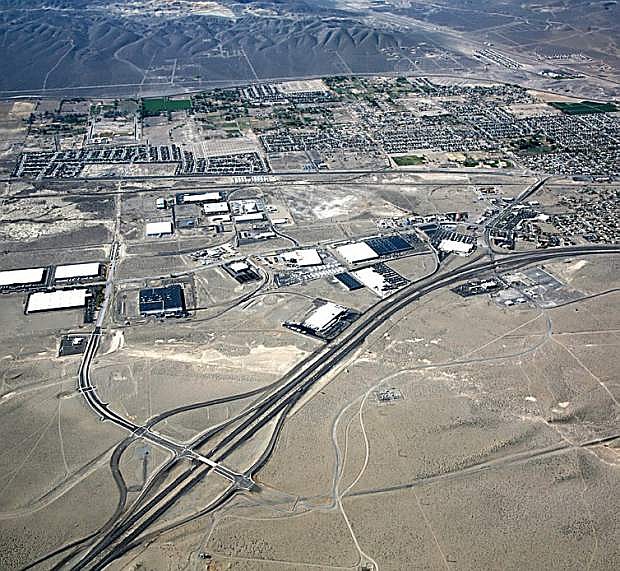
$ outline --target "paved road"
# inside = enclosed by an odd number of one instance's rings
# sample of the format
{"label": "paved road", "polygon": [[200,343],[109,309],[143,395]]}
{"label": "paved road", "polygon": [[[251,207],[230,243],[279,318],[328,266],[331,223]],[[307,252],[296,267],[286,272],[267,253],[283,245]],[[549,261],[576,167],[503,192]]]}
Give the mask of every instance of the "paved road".
{"label": "paved road", "polygon": [[[230,421],[220,430],[211,430],[206,439],[221,438],[207,454],[219,462],[250,440],[261,428],[274,419],[281,424],[285,415],[315,384],[349,356],[357,347],[361,346],[367,337],[395,314],[413,302],[435,291],[491,271],[508,271],[540,261],[580,255],[607,255],[620,253],[620,247],[595,245],[553,249],[506,255],[489,261],[478,260],[447,272],[439,273],[424,281],[407,286],[389,298],[380,301],[339,337],[292,370],[281,385],[244,411],[234,419],[238,424],[231,428]],[[165,490],[155,504],[145,506],[136,516],[128,519],[119,530],[113,530],[81,560],[75,569],[82,569],[92,562],[92,569],[101,569],[135,545],[140,535],[166,511],[184,493],[190,489],[210,471],[206,465],[203,470],[188,474]],[[261,467],[268,458],[268,453],[245,473],[248,477]],[[234,487],[230,487],[222,496],[214,500],[213,505],[219,505],[234,493]],[[196,442],[194,448],[205,443],[203,439]]]}
{"label": "paved road", "polygon": [[102,333],[102,326],[112,298],[114,279],[120,246],[118,242],[114,242],[111,249],[109,269],[104,292],[104,296],[94,328],[91,334],[78,371],[78,383],[77,387],[88,405],[102,421],[108,421],[138,437],[143,439],[172,453],[176,456],[185,456],[207,465],[217,473],[228,479],[237,486],[244,489],[250,489],[255,485],[251,479],[243,474],[239,474],[203,455],[193,450],[188,450],[185,446],[152,431],[148,426],[140,425],[126,419],[110,408],[108,404],[103,402],[99,396],[96,388],[92,383],[90,377],[90,369],[95,355],[99,347]]}

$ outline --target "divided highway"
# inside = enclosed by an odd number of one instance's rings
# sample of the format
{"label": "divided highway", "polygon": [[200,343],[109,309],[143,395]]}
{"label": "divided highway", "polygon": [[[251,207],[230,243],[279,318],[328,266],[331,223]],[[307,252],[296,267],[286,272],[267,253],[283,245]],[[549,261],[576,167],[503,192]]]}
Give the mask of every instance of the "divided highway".
{"label": "divided highway", "polygon": [[[184,494],[205,477],[211,469],[226,476],[219,468],[224,459],[255,436],[269,422],[278,418],[278,430],[291,407],[319,381],[345,360],[352,352],[363,344],[367,337],[398,312],[425,295],[486,273],[510,271],[538,262],[582,255],[607,255],[620,253],[619,246],[589,245],[542,250],[498,256],[490,260],[476,260],[450,271],[435,274],[419,282],[410,284],[389,297],[378,302],[338,337],[296,367],[286,375],[279,386],[234,418],[211,430],[188,447],[184,448],[130,422],[111,411],[96,398],[96,393],[87,377],[87,372],[98,345],[100,330],[94,332],[80,372],[80,387],[90,406],[100,414],[104,410],[106,418],[139,436],[188,458],[193,458],[204,463],[203,469],[186,472],[117,527],[113,528],[79,559],[74,569],[83,569],[92,562],[92,569],[101,569],[140,542],[141,534]],[[239,475],[245,483],[251,482],[251,476],[267,461],[269,454],[265,454],[244,474]],[[209,505],[216,506],[230,498],[241,485],[234,478],[235,484]],[[213,442],[211,450],[204,455],[194,451],[209,441]],[[272,438],[272,443],[277,437],[277,429]]]}
{"label": "divided highway", "polygon": [[254,482],[247,476],[239,474],[201,454],[152,431],[148,426],[139,425],[121,416],[100,399],[96,388],[92,383],[90,377],[90,370],[93,359],[98,349],[102,333],[102,327],[108,307],[112,298],[114,275],[120,246],[118,242],[114,242],[111,249],[110,264],[104,292],[104,298],[99,311],[94,330],[92,331],[78,371],[78,382],[77,389],[83,396],[89,407],[104,421],[109,421],[132,434],[169,451],[178,457],[184,456],[198,461],[209,466],[217,473],[228,479],[240,488],[249,490],[254,486]]}

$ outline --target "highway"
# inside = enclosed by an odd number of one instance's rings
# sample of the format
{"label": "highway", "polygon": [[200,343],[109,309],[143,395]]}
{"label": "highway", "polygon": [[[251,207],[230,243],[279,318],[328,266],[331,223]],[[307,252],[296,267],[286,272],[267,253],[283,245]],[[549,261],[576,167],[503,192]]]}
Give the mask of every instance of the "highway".
{"label": "highway", "polygon": [[91,383],[90,370],[94,357],[98,350],[102,334],[102,327],[112,296],[115,272],[120,246],[118,242],[114,242],[111,249],[109,269],[104,292],[104,298],[100,308],[94,328],[89,337],[88,343],[78,370],[78,381],[77,388],[84,398],[89,407],[97,414],[102,421],[109,421],[128,432],[172,453],[178,457],[184,456],[207,465],[216,472],[229,480],[239,487],[248,490],[254,486],[253,480],[243,474],[239,474],[201,454],[152,431],[148,426],[139,425],[126,419],[110,408],[108,404],[103,402],[99,396],[96,387]]}
{"label": "highway", "polygon": [[[491,271],[504,272],[547,260],[584,255],[607,255],[620,253],[620,246],[593,245],[551,249],[506,255],[489,260],[476,259],[456,269],[435,274],[419,282],[410,284],[390,297],[378,302],[347,330],[290,371],[278,386],[234,418],[214,428],[191,444],[181,456],[202,462],[202,458],[209,458],[219,466],[226,457],[249,441],[269,422],[276,418],[280,427],[286,414],[316,383],[344,361],[363,344],[367,337],[397,313],[423,296]],[[214,467],[203,461],[203,469],[189,470],[99,539],[72,569],[83,569],[92,563],[92,569],[101,569],[135,545],[141,534],[151,525],[185,493],[205,477]],[[269,454],[265,453],[243,476],[251,482],[251,476],[267,461]],[[221,497],[215,498],[211,505],[220,505],[234,494],[238,486],[234,483]],[[193,451],[211,442],[211,449],[204,455]],[[153,432],[133,433],[143,438],[151,439]],[[152,440],[158,445],[166,447],[170,443]],[[89,390],[84,393],[89,399],[94,393]],[[277,438],[277,433],[273,433],[272,442]],[[122,422],[128,422],[113,413]]]}
{"label": "highway", "polygon": [[94,357],[98,349],[101,337],[101,328],[98,324],[91,334],[78,373],[78,389],[91,409],[98,415],[101,420],[109,421],[132,434],[172,453],[178,457],[184,456],[198,461],[207,465],[217,473],[228,479],[240,488],[251,489],[254,485],[251,479],[228,468],[193,450],[188,449],[183,445],[175,442],[168,438],[154,432],[147,426],[138,425],[124,418],[110,408],[108,404],[101,401],[96,389],[90,379],[90,368]]}

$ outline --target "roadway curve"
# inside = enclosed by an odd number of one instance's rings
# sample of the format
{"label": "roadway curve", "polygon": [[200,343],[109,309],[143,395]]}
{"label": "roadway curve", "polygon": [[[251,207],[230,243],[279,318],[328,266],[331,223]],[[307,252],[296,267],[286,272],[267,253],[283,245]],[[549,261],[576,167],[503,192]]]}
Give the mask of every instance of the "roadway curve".
{"label": "roadway curve", "polygon": [[[435,291],[491,271],[504,272],[546,260],[585,255],[607,255],[620,253],[619,246],[589,245],[535,251],[506,255],[487,261],[478,259],[453,270],[437,274],[420,282],[410,284],[390,297],[377,303],[345,332],[294,368],[283,379],[280,386],[246,409],[235,418],[203,435],[187,447],[193,450],[217,436],[222,438],[204,455],[220,462],[249,440],[271,420],[278,419],[278,432],[290,408],[321,379],[342,362],[357,348],[362,345],[367,337],[395,314],[422,297]],[[140,535],[176,502],[178,498],[199,483],[212,469],[208,466],[194,466],[185,472],[119,526],[110,530],[77,561],[73,569],[84,569],[92,563],[91,569],[101,569],[140,542]],[[278,434],[276,430],[266,451],[256,463],[246,471],[245,475],[250,476],[260,469],[268,459]],[[230,486],[224,494],[214,500],[204,512],[210,511],[229,499],[236,491],[234,486]],[[239,422],[230,432],[231,421]]]}

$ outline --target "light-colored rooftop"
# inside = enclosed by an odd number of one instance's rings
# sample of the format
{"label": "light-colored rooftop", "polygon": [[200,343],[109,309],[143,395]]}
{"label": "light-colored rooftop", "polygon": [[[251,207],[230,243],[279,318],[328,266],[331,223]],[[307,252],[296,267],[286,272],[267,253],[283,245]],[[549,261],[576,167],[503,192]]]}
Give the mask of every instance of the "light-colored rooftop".
{"label": "light-colored rooftop", "polygon": [[37,283],[42,282],[45,268],[31,268],[29,269],[20,269],[16,270],[0,271],[0,286],[19,285],[24,284]]}
{"label": "light-colored rooftop", "polygon": [[353,243],[337,247],[337,251],[348,263],[352,263],[377,258],[378,254],[367,244],[363,242]]}
{"label": "light-colored rooftop", "polygon": [[237,215],[234,217],[236,222],[240,222],[259,221],[264,220],[264,215],[261,211],[256,213],[252,213]]}
{"label": "light-colored rooftop", "polygon": [[225,202],[216,202],[214,203],[208,203],[203,205],[203,210],[205,214],[221,214],[229,212],[229,205]]}
{"label": "light-colored rooftop", "polygon": [[54,278],[55,280],[64,279],[69,279],[79,277],[91,277],[99,275],[101,263],[97,262],[92,262],[90,263],[83,263],[64,265],[57,266],[55,271]]}
{"label": "light-colored rooftop", "polygon": [[322,331],[328,326],[339,316],[348,310],[344,307],[331,302],[328,302],[314,310],[310,315],[303,323],[305,326],[316,331]]}
{"label": "light-colored rooftop", "polygon": [[446,239],[443,239],[439,244],[438,248],[443,251],[452,252],[459,254],[466,254],[471,252],[474,248],[474,244],[458,241]]}
{"label": "light-colored rooftop", "polygon": [[321,265],[323,262],[317,250],[313,248],[309,249],[298,250],[281,254],[281,257],[286,261],[290,263],[294,263],[298,266],[306,266]]}
{"label": "light-colored rooftop", "polygon": [[205,202],[218,202],[221,200],[221,196],[220,192],[206,192],[208,193],[192,194],[184,194],[183,199],[184,203]]}
{"label": "light-colored rooftop", "polygon": [[245,262],[241,261],[237,261],[237,262],[230,263],[228,267],[232,270],[232,271],[237,272],[249,269],[249,265]]}
{"label": "light-colored rooftop", "polygon": [[173,234],[173,225],[171,221],[163,221],[161,222],[153,222],[147,223],[145,231],[147,236],[155,236],[165,234]]}
{"label": "light-colored rooftop", "polygon": [[80,307],[85,305],[88,293],[88,289],[83,289],[60,290],[49,292],[36,292],[31,294],[28,299],[26,313]]}
{"label": "light-colored rooftop", "polygon": [[386,281],[383,275],[378,272],[372,267],[370,267],[352,272],[352,273],[359,281],[378,295],[382,297],[385,296]]}

